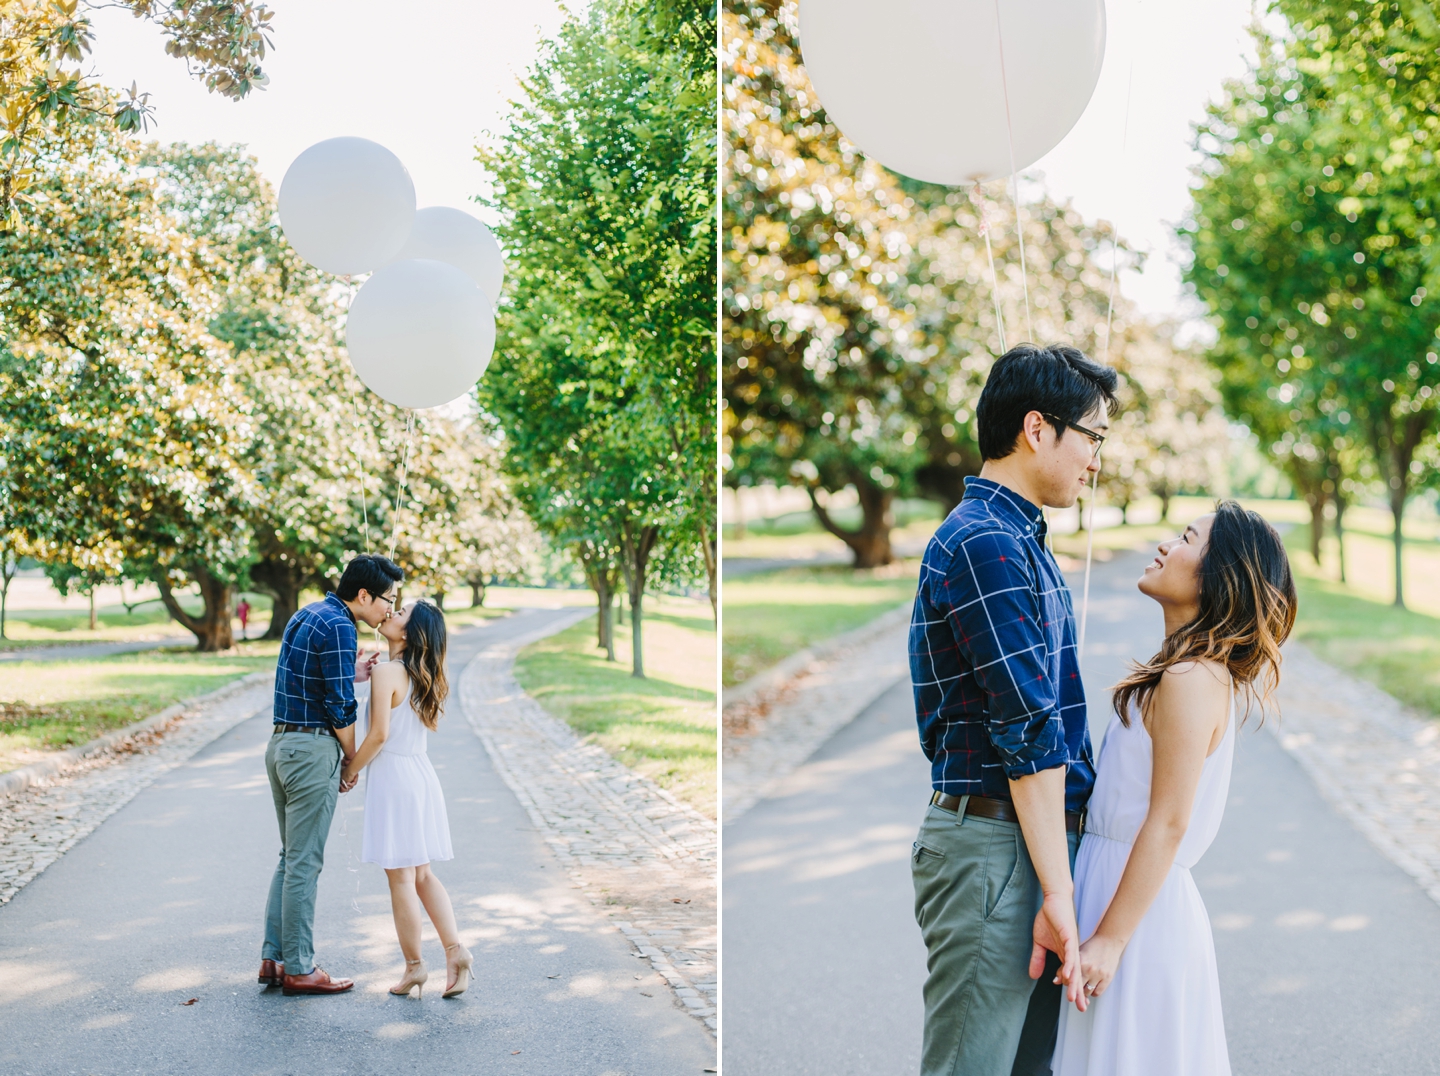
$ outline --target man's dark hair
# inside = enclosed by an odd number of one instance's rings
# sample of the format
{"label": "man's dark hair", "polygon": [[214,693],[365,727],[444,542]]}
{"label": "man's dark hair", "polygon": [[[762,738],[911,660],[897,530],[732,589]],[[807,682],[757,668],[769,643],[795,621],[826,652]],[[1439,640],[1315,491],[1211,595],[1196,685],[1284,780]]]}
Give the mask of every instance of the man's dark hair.
{"label": "man's dark hair", "polygon": [[336,594],[343,601],[354,601],[362,588],[375,598],[384,595],[392,583],[401,583],[404,577],[402,569],[386,557],[373,554],[363,554],[355,557],[346,567],[336,588]]}
{"label": "man's dark hair", "polygon": [[1038,410],[1057,431],[1057,440],[1064,436],[1068,423],[1079,422],[1103,403],[1108,415],[1116,406],[1117,371],[1088,359],[1080,350],[1059,344],[1042,348],[1028,343],[1013,347],[993,365],[976,407],[979,451],[983,460],[1000,459],[1012,454],[1023,427],[1025,415]]}

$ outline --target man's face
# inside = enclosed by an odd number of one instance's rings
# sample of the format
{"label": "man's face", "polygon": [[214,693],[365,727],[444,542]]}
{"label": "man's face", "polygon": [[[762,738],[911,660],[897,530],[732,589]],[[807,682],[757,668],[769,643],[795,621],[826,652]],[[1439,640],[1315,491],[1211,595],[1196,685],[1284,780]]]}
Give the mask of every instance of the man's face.
{"label": "man's face", "polygon": [[374,629],[387,619],[391,614],[398,596],[398,584],[392,584],[383,595],[372,595],[362,587],[357,595],[356,618]]}
{"label": "man's face", "polygon": [[[1052,508],[1067,508],[1072,506],[1100,469],[1099,444],[1091,434],[1104,437],[1109,428],[1108,416],[1102,404],[1072,425],[1064,428],[1063,435],[1046,422],[1041,433],[1041,455],[1044,503]],[[1086,433],[1075,427],[1083,427]]]}

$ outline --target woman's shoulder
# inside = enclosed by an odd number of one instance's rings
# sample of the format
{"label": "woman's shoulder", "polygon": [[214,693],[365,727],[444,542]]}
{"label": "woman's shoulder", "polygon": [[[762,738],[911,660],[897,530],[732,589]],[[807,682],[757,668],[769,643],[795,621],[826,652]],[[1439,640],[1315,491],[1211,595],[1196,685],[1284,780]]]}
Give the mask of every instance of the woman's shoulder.
{"label": "woman's shoulder", "polygon": [[408,680],[408,674],[403,663],[398,660],[379,662],[372,671],[371,676],[372,682],[390,688],[397,688],[404,685]]}
{"label": "woman's shoulder", "polygon": [[1206,658],[1197,658],[1174,662],[1162,672],[1161,684],[1170,684],[1177,687],[1183,686],[1186,691],[1210,691],[1217,690],[1228,693],[1231,689],[1231,677],[1228,669],[1223,663]]}

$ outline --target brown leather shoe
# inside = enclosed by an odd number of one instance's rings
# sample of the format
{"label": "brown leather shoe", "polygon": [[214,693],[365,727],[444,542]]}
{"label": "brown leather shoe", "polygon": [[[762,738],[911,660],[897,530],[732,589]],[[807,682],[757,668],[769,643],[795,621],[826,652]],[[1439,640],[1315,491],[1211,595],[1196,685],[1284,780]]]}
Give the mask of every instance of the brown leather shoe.
{"label": "brown leather shoe", "polygon": [[283,962],[264,959],[261,964],[257,981],[268,986],[282,986],[282,981],[284,966]]}
{"label": "brown leather shoe", "polygon": [[335,994],[350,990],[355,982],[350,979],[333,979],[317,965],[309,975],[298,975],[282,974],[282,988],[284,996]]}

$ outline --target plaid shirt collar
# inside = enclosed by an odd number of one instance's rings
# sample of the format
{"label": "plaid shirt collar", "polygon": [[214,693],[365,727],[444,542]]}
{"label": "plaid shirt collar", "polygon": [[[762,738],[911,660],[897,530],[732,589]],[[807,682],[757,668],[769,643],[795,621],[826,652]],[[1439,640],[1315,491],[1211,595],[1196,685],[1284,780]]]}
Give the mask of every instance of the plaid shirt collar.
{"label": "plaid shirt collar", "polygon": [[976,499],[988,501],[994,511],[1015,523],[1018,530],[1022,533],[1036,536],[1043,541],[1048,531],[1048,524],[1042,509],[1010,488],[993,481],[976,476],[965,477],[964,500]]}
{"label": "plaid shirt collar", "polygon": [[350,621],[354,625],[358,626],[355,616],[343,600],[341,600],[335,592],[331,591],[326,593],[324,600],[329,605],[337,606]]}

